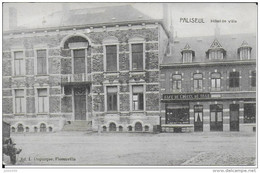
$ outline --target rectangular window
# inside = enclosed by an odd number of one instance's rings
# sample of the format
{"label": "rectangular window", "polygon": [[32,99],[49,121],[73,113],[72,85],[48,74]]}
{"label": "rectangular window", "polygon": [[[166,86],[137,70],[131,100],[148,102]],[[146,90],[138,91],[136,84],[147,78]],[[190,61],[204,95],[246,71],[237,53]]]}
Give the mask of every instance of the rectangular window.
{"label": "rectangular window", "polygon": [[24,90],[22,89],[16,89],[15,92],[15,113],[25,113],[25,103]]}
{"label": "rectangular window", "polygon": [[245,103],[244,106],[244,123],[256,123],[256,104],[254,103]]}
{"label": "rectangular window", "polygon": [[14,75],[18,76],[20,75],[24,75],[25,73],[25,68],[24,59],[24,55],[22,51],[16,51],[18,52],[14,52]]}
{"label": "rectangular window", "polygon": [[83,49],[79,49],[81,50],[75,50],[73,51],[74,61],[74,74],[80,74],[85,73],[85,50]]}
{"label": "rectangular window", "polygon": [[144,110],[144,101],[142,100],[144,100],[143,96],[144,98],[143,93],[143,86],[133,86],[133,94],[132,98],[133,104],[133,110]]}
{"label": "rectangular window", "polygon": [[37,50],[37,74],[47,74],[47,61],[46,54],[46,50]]}
{"label": "rectangular window", "polygon": [[107,87],[107,111],[117,111],[117,94],[118,90],[116,86],[115,87],[113,86],[114,87],[110,86],[112,87]]}
{"label": "rectangular window", "polygon": [[132,70],[143,70],[143,45],[142,43],[140,44],[132,44]]}
{"label": "rectangular window", "polygon": [[239,87],[239,72],[230,72],[229,77],[229,86],[230,88]]}
{"label": "rectangular window", "polygon": [[251,74],[251,85],[252,87],[256,87],[256,71],[252,71]]}
{"label": "rectangular window", "polygon": [[210,105],[210,121],[213,122],[222,122],[223,120],[223,105],[217,104],[215,105]]}
{"label": "rectangular window", "polygon": [[108,45],[110,46],[106,46],[106,71],[117,71],[117,46],[115,45]]}
{"label": "rectangular window", "polygon": [[38,89],[38,112],[41,113],[47,113],[49,108],[48,101],[47,89]]}

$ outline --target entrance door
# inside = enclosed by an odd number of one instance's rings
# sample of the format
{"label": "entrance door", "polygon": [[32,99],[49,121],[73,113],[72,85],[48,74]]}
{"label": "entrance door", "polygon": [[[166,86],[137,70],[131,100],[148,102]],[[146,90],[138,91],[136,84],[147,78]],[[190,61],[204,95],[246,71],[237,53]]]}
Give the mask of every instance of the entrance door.
{"label": "entrance door", "polygon": [[201,105],[195,105],[194,108],[194,131],[203,131],[203,106]]}
{"label": "entrance door", "polygon": [[75,112],[75,120],[86,120],[86,88],[84,87],[80,87],[78,88],[74,88],[74,96]]}
{"label": "entrance door", "polygon": [[239,131],[239,104],[231,104],[230,107],[230,131]]}
{"label": "entrance door", "polygon": [[223,105],[217,104],[215,105],[210,105],[210,131],[223,131]]}

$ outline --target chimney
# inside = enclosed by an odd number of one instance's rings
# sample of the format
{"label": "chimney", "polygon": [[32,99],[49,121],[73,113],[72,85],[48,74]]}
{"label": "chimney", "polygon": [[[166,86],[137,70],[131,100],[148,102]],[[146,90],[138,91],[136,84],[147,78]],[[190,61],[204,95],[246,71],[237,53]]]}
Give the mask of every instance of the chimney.
{"label": "chimney", "polygon": [[168,7],[168,3],[163,3],[163,22],[167,30],[169,29],[168,23],[169,21],[169,14]]}
{"label": "chimney", "polygon": [[9,10],[9,30],[13,30],[17,28],[17,12],[16,8],[12,7],[10,7]]}
{"label": "chimney", "polygon": [[219,35],[220,37],[220,28],[218,27],[218,23],[216,23],[215,31],[214,35],[215,33],[215,37],[216,39]]}

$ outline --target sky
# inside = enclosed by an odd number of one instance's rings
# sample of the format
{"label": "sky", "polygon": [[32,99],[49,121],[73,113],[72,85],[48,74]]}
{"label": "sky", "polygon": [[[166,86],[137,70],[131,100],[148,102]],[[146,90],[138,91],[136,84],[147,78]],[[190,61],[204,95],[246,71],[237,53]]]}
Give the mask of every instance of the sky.
{"label": "sky", "polygon": [[[251,33],[256,33],[257,25],[257,5],[254,3],[168,3],[167,2],[172,21],[169,20],[169,23],[172,23],[174,28],[174,35],[179,37],[202,36],[213,35],[216,24],[210,20],[226,20],[217,24],[220,29],[220,34],[228,34]],[[62,3],[3,3],[3,26],[4,30],[8,29],[8,7],[14,7],[17,9],[18,17],[18,25],[23,25],[42,18],[47,15],[62,9]],[[149,16],[160,20],[163,16],[163,3],[89,3],[68,3],[70,9],[92,8],[97,7],[118,5],[131,4],[135,8]],[[202,18],[204,23],[191,23],[181,22],[181,18],[184,18],[188,20],[191,18]],[[236,23],[229,23],[230,20],[236,21]]]}

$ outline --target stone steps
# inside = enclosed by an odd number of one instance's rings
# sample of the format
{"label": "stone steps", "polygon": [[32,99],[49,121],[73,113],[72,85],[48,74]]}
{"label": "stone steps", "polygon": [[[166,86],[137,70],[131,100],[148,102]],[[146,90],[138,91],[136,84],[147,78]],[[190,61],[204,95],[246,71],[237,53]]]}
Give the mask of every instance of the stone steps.
{"label": "stone steps", "polygon": [[91,121],[71,121],[70,123],[66,123],[63,128],[62,131],[91,131],[92,129],[92,125]]}

